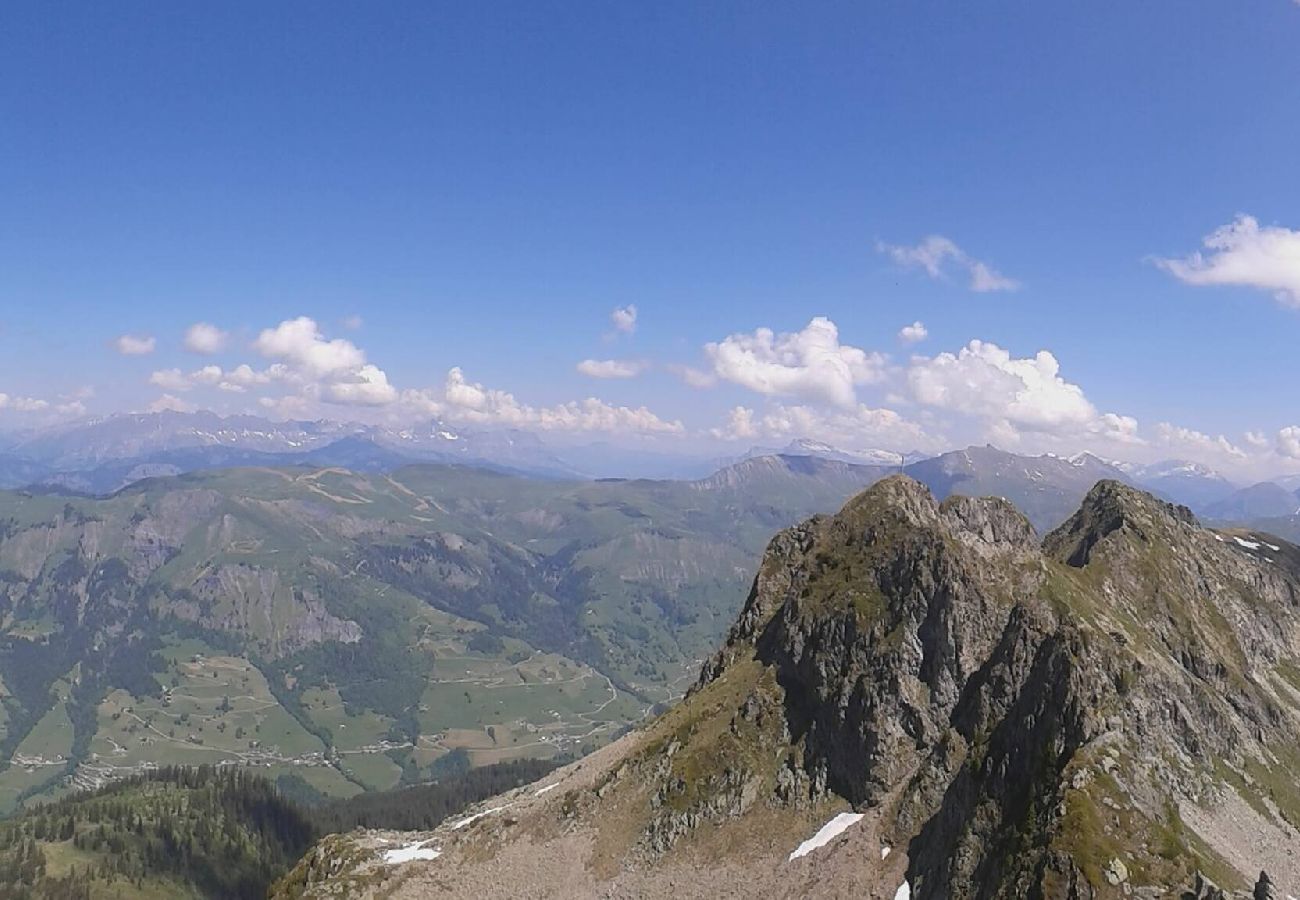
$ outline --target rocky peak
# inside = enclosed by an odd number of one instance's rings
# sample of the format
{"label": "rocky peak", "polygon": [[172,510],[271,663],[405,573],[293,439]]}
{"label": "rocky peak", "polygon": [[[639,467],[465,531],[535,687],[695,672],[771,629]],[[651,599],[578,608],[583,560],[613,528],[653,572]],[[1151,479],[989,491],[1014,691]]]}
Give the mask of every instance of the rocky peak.
{"label": "rocky peak", "polygon": [[1169,504],[1133,487],[1114,480],[1098,481],[1085,497],[1079,509],[1072,517],[1046,537],[1044,547],[1047,554],[1074,567],[1086,566],[1095,546],[1113,532],[1124,530],[1145,542],[1161,538],[1169,540],[1174,533],[1185,533],[1199,526],[1194,515],[1187,507]]}
{"label": "rocky peak", "polygon": [[[835,516],[812,521],[774,541],[736,631],[702,675],[697,692],[729,677],[729,667],[754,658],[772,673],[784,699],[784,731],[794,749],[779,795],[787,802],[810,802],[831,793],[866,809],[892,804],[895,826],[912,837],[913,897],[964,896],[957,885],[995,884],[1025,892],[1050,882],[1106,886],[1131,882],[1131,869],[1162,870],[1170,886],[1189,883],[1196,868],[1190,851],[1184,871],[1136,853],[1093,862],[1094,844],[1146,839],[1143,830],[1167,828],[1169,809],[1211,790],[1215,769],[1279,771],[1277,752],[1300,734],[1300,693],[1274,684],[1299,649],[1294,575],[1273,560],[1288,555],[1280,545],[1265,558],[1248,551],[1257,541],[1232,541],[1200,527],[1193,513],[1117,481],[1098,482],[1076,513],[1038,546],[1031,525],[1005,499],[956,497],[938,505],[922,484],[896,475],[863,492]],[[1287,789],[1292,819],[1281,818],[1284,835],[1300,825],[1300,791]],[[998,855],[1011,846],[1038,846],[1034,863]],[[1081,820],[1108,823],[1084,834]],[[1254,861],[1247,850],[1239,858],[1241,871]],[[1105,787],[1090,774],[1100,764]]]}

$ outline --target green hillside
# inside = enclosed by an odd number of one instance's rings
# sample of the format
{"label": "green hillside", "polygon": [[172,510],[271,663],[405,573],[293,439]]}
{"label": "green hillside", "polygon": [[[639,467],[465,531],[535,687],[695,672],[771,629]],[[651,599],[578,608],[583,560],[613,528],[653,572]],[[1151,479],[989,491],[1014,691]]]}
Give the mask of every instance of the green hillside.
{"label": "green hillside", "polygon": [[563,482],[528,479],[462,467],[416,466],[387,475],[361,475],[337,469],[238,469],[148,480],[106,499],[0,492],[0,812],[160,765],[239,763],[335,797],[413,783],[468,766],[578,751],[607,740],[653,705],[678,694],[739,607],[762,545],[771,531],[816,511],[833,510],[880,471],[808,459],[760,457],[698,482]]}
{"label": "green hillside", "polygon": [[0,824],[0,896],[8,900],[78,898],[257,898],[265,895],[266,885],[304,852],[317,833],[304,812],[282,798],[266,780],[236,770],[198,769],[166,769],[122,781],[90,795],[78,795],[31,811],[11,822]]}
{"label": "green hillside", "polygon": [[362,827],[401,828],[432,827],[477,801],[543,777],[555,764],[533,760],[486,766],[433,784],[310,805],[295,801],[258,775],[235,767],[164,768],[125,778],[99,790],[80,793],[34,808],[0,824],[0,900],[109,900],[115,898],[222,900],[259,900],[322,834]]}

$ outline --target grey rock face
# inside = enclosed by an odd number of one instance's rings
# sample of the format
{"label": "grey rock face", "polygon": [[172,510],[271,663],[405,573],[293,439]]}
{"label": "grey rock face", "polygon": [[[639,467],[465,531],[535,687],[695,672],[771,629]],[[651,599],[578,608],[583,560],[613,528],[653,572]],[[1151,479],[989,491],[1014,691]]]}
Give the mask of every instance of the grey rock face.
{"label": "grey rock face", "polygon": [[[1090,897],[1098,887],[1131,890],[1134,871],[1161,865],[1143,829],[1164,828],[1171,803],[1215,789],[1212,771],[1217,759],[1263,766],[1300,734],[1300,701],[1283,710],[1263,672],[1300,649],[1296,615],[1300,572],[1200,527],[1192,513],[1117,482],[1099,482],[1076,515],[1038,544],[1031,524],[1003,499],[955,497],[939,505],[922,485],[894,476],[854,499],[836,516],[813,520],[774,539],[744,610],[721,651],[703,668],[697,693],[751,655],[777,675],[800,778],[784,770],[776,780],[780,803],[837,793],[861,809],[893,802],[897,832],[911,836],[909,877],[915,897],[1023,896],[1052,887],[1062,896]],[[1089,841],[1108,847],[1135,841],[1147,850],[1094,857]],[[1081,833],[1078,820],[1095,824],[1098,833]]]}

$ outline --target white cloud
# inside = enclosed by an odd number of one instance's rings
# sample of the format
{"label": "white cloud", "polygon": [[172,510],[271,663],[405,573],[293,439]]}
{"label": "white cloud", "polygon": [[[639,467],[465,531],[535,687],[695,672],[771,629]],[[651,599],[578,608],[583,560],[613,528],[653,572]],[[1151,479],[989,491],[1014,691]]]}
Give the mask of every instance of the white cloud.
{"label": "white cloud", "polygon": [[723,427],[711,429],[711,434],[716,437],[729,440],[754,438],[759,434],[759,428],[755,420],[754,410],[741,406],[737,406],[728,412],[727,422]]}
{"label": "white cloud", "polygon": [[204,322],[192,324],[187,330],[184,339],[184,347],[194,353],[205,355],[210,355],[220,352],[226,345],[228,338],[228,333],[211,324]]}
{"label": "white cloud", "polygon": [[1300,231],[1279,227],[1261,227],[1255,218],[1240,214],[1234,221],[1215,230],[1202,241],[1208,253],[1195,252],[1181,259],[1159,258],[1154,260],[1158,266],[1183,282],[1194,285],[1220,285],[1245,286],[1272,292],[1278,301],[1288,306],[1300,308]]}
{"label": "white cloud", "polygon": [[714,374],[686,365],[673,364],[668,367],[669,371],[678,376],[688,385],[694,388],[701,389],[714,387],[717,383],[717,378]]}
{"label": "white cloud", "polygon": [[893,245],[882,242],[877,243],[878,251],[886,254],[897,264],[906,268],[921,268],[933,279],[945,279],[952,268],[962,270],[967,274],[969,290],[980,293],[1018,290],[1020,282],[1002,275],[986,263],[972,257],[949,238],[939,235],[930,235],[915,246]]}
{"label": "white cloud", "polygon": [[358,370],[366,363],[365,354],[351,342],[341,338],[330,340],[324,339],[315,320],[304,316],[282,322],[274,328],[263,330],[253,344],[254,349],[266,358],[281,360],[300,369],[309,376],[320,378]]}
{"label": "white cloud", "polygon": [[155,371],[150,375],[149,382],[154,385],[170,392],[182,392],[191,390],[193,386],[191,379],[177,368]]}
{"label": "white cloud", "polygon": [[195,407],[182,399],[170,394],[164,394],[147,406],[147,412],[159,412],[168,411],[185,413],[195,411]]}
{"label": "white cloud", "polygon": [[270,383],[273,379],[269,373],[273,367],[266,372],[257,373],[245,364],[227,372],[217,365],[207,365],[187,374],[176,368],[154,371],[148,382],[169,392],[186,392],[198,387],[216,387],[224,391],[242,393],[251,385]]}
{"label": "white cloud", "polygon": [[913,344],[925,340],[928,336],[928,331],[926,327],[922,322],[918,320],[909,325],[903,327],[898,333],[899,340],[907,344]]}
{"label": "white cloud", "polygon": [[11,396],[5,393],[0,393],[0,409],[10,409],[16,412],[37,412],[49,408],[49,402],[38,398]]}
{"label": "white cloud", "polygon": [[610,315],[610,320],[617,333],[630,334],[636,330],[638,311],[636,305],[630,304],[629,305],[615,308]]}
{"label": "white cloud", "polygon": [[783,440],[810,438],[849,448],[899,449],[906,450],[938,446],[938,442],[918,424],[907,419],[890,409],[873,409],[862,403],[850,410],[836,409],[830,410],[802,405],[788,405],[776,404],[761,415],[746,407],[738,406],[732,409],[722,427],[710,429],[709,433],[714,437],[726,440],[746,440],[758,437]]}
{"label": "white cloud", "polygon": [[1139,436],[1139,428],[1137,418],[1111,413],[1104,413],[1091,426],[1089,430],[1092,434],[1103,439],[1126,444],[1138,444],[1146,442]]}
{"label": "white cloud", "polygon": [[579,363],[576,368],[579,373],[595,378],[604,379],[626,379],[635,377],[643,372],[647,367],[644,362],[632,360],[621,360],[615,359],[603,360],[587,359]]}
{"label": "white cloud", "polygon": [[[298,384],[308,396],[321,398],[328,402],[345,405],[380,406],[396,401],[400,394],[389,382],[385,371],[367,361],[365,353],[350,341],[340,338],[326,339],[313,319],[306,316],[282,322],[274,328],[262,330],[252,347],[264,357],[280,361],[263,372],[266,379]],[[231,383],[247,387],[258,375],[250,370],[241,376],[230,378]]]}
{"label": "white cloud", "polygon": [[364,321],[360,315],[350,315],[345,317],[341,320],[341,324],[347,329],[353,331],[358,330],[363,327]]}
{"label": "white cloud", "polygon": [[1300,426],[1288,426],[1279,430],[1276,442],[1276,449],[1278,454],[1289,459],[1300,459]]}
{"label": "white cloud", "polygon": [[1157,424],[1156,431],[1159,444],[1193,454],[1206,454],[1213,458],[1241,461],[1247,458],[1247,454],[1222,435],[1212,436],[1205,433],[1166,422]]}
{"label": "white cloud", "polygon": [[81,417],[86,413],[86,406],[76,397],[60,397],[57,402],[26,396],[16,396],[0,391],[0,411],[8,411],[21,414],[45,413],[41,421],[49,421],[53,417],[66,419]]}
{"label": "white cloud", "polygon": [[225,378],[229,383],[246,388],[251,386],[269,384],[273,379],[273,372],[278,371],[274,365],[264,372],[255,371],[248,364],[240,364],[235,369],[225,372]]}
{"label": "white cloud", "polygon": [[1058,360],[1049,351],[1041,351],[1029,358],[1015,358],[995,344],[974,340],[956,354],[941,353],[932,358],[914,357],[907,374],[909,387],[915,400],[930,406],[997,419],[1005,419],[1022,426],[1050,429],[1065,425],[1084,426],[1098,418],[1097,410],[1086,398],[1082,389],[1060,377]]}
{"label": "white cloud", "polygon": [[324,395],[327,400],[338,404],[364,406],[382,406],[398,400],[398,391],[389,383],[385,372],[374,365],[366,364],[348,377],[327,383],[324,388]]}
{"label": "white cloud", "polygon": [[706,345],[705,350],[717,377],[765,395],[784,396],[846,408],[856,403],[856,386],[879,382],[884,377],[886,360],[884,356],[840,343],[837,326],[826,317],[814,317],[802,331],[777,335],[771,329],[761,328],[750,334],[734,334],[719,342]]}
{"label": "white cloud", "polygon": [[680,421],[665,421],[645,407],[613,406],[593,398],[545,407],[533,407],[519,402],[512,394],[468,381],[460,367],[449,370],[440,400],[429,391],[406,392],[402,397],[412,406],[458,420],[515,427],[533,427],[543,430],[620,433],[624,432],[682,434],[685,430]]}
{"label": "white cloud", "polygon": [[154,351],[156,346],[156,341],[154,337],[147,335],[140,335],[124,334],[117,337],[113,343],[117,352],[123,355],[134,356],[148,355]]}
{"label": "white cloud", "polygon": [[190,375],[191,380],[198,384],[209,386],[218,385],[223,379],[223,371],[219,366],[213,365],[208,365],[197,370]]}
{"label": "white cloud", "polygon": [[1021,284],[1017,281],[1004,276],[994,270],[985,263],[973,260],[968,262],[970,274],[970,289],[975,292],[981,293],[1018,290]]}

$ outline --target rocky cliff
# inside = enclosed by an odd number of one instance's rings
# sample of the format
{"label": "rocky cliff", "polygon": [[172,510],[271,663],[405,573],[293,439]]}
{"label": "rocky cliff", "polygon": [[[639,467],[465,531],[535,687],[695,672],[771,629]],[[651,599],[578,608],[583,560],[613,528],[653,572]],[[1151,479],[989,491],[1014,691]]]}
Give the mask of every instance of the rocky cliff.
{"label": "rocky cliff", "polygon": [[519,896],[838,896],[898,898],[1276,896],[1300,895],[1300,549],[1261,534],[1204,530],[1190,513],[1114,481],[1098,482],[1074,517],[1039,542],[1029,522],[1005,500],[954,497],[940,504],[915,480],[888,478],[849,502],[838,515],[811,519],[772,540],[739,620],[683,702],[636,733],[540,783],[497,799],[472,816],[426,835],[360,834],[330,838],[283,881],[278,896],[463,896],[505,884]]}

